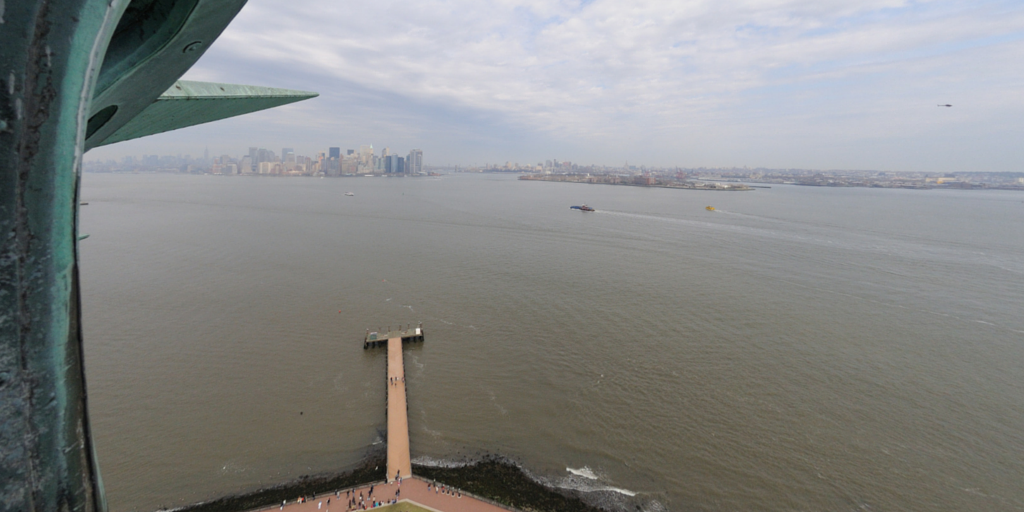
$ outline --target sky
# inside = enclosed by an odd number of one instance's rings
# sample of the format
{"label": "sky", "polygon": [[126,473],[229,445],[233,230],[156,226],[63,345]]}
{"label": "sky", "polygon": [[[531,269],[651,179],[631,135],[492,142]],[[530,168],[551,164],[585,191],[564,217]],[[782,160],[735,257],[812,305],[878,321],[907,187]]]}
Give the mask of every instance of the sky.
{"label": "sky", "polygon": [[362,143],[403,155],[413,148],[423,149],[425,165],[541,162],[549,158],[583,164],[700,167],[749,167],[953,172],[964,171],[1024,171],[1024,3],[1019,0],[970,1],[826,0],[543,1],[539,0],[379,0],[364,2],[326,0],[252,0],[183,79],[270,86],[319,92],[318,98],[275,109],[95,149],[87,159],[154,154],[242,155],[251,145],[312,156],[332,146],[356,150]]}

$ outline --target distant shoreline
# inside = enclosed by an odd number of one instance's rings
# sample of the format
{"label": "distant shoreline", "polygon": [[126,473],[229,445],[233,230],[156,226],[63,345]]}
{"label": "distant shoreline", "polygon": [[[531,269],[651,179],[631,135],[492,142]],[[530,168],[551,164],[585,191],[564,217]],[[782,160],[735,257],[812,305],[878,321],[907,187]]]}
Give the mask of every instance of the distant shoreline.
{"label": "distant shoreline", "polygon": [[[624,181],[616,176],[596,176],[580,177],[580,179],[567,179],[568,175],[524,175],[517,179],[524,181],[536,181],[591,184],[625,186],[648,188],[661,188],[691,190],[714,191],[726,192],[731,191],[753,191],[754,187],[739,183],[733,184],[711,183],[698,183],[685,181],[675,182],[658,181],[653,178],[639,177],[643,180],[648,180],[649,182]],[[760,188],[771,188],[769,187],[756,187]]]}
{"label": "distant shoreline", "polygon": [[829,188],[858,188],[924,190],[991,190],[1024,191],[1024,186],[1013,185],[963,184],[952,186],[942,186],[902,183],[883,184],[879,183],[855,183],[839,181],[832,182],[824,181],[798,181],[788,182],[728,179],[722,180],[714,180],[698,178],[699,181],[671,180],[650,176],[638,176],[558,174],[546,175],[531,174],[519,176],[519,180],[628,186],[650,188],[721,191],[748,191],[758,188],[771,188],[771,185],[784,185]]}

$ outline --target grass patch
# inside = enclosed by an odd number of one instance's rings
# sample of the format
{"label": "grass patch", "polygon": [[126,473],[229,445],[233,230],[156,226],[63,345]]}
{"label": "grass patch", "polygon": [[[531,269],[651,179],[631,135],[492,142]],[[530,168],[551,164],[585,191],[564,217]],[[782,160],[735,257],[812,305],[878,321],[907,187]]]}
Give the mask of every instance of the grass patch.
{"label": "grass patch", "polygon": [[399,503],[371,509],[375,511],[392,512],[433,512],[430,510],[407,502],[403,503]]}

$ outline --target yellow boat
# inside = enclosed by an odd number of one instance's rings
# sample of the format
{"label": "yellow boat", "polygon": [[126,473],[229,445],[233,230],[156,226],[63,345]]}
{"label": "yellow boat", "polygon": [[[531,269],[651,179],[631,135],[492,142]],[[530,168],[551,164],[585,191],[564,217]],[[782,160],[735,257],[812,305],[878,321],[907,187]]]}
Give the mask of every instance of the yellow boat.
{"label": "yellow boat", "polygon": [[706,210],[711,211],[715,211],[715,208],[712,206],[708,206],[707,205]]}

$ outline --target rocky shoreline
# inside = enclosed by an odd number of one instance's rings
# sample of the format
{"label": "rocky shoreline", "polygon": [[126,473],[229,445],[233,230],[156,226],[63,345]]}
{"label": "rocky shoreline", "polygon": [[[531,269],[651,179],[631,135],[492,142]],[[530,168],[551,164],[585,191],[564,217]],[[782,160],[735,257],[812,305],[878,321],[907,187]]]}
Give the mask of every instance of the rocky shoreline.
{"label": "rocky shoreline", "polygon": [[[413,473],[417,476],[457,488],[500,504],[527,512],[605,512],[600,508],[588,504],[574,491],[550,488],[533,479],[514,463],[499,456],[489,455],[478,461],[455,467],[413,465]],[[357,468],[344,472],[302,476],[293,481],[248,492],[232,495],[173,509],[173,512],[239,512],[279,505],[283,500],[293,501],[299,496],[314,496],[369,483],[383,481],[385,477],[386,457],[383,453],[374,453]]]}
{"label": "rocky shoreline", "polygon": [[499,456],[489,455],[476,462],[455,467],[424,466],[413,465],[413,473],[420,477],[437,481],[512,508],[529,512],[604,512],[600,508],[587,504],[573,491],[550,488],[534,480],[515,464]]}

